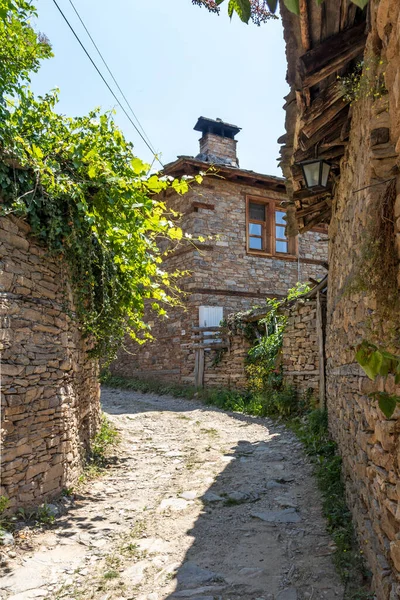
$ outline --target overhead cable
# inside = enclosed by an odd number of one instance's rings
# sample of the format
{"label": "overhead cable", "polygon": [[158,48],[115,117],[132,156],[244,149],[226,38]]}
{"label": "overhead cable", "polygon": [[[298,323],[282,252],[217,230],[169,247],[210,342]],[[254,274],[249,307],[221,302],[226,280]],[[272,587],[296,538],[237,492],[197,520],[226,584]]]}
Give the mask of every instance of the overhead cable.
{"label": "overhead cable", "polygon": [[76,39],[94,67],[97,72],[120,107],[132,125],[139,135],[142,140],[162,167],[164,166],[149,142],[146,139],[132,119],[105,78],[77,34],[65,15],[57,2],[57,0],[53,0],[54,3],[65,21]]}
{"label": "overhead cable", "polygon": [[103,55],[92,36],[79,13],[74,4],[72,0],[68,0],[82,25],[91,41],[102,61],[118,89],[121,95],[125,101],[131,113],[135,119],[143,134],[151,146],[154,147],[154,146],[145,131],[138,118],[115,77],[108,65]]}

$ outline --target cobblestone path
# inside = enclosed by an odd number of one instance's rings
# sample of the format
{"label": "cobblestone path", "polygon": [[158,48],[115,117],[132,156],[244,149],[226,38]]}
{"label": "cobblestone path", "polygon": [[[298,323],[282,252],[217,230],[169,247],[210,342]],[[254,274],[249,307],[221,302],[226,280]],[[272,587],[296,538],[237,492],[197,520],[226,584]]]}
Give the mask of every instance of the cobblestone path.
{"label": "cobblestone path", "polygon": [[321,502],[308,460],[303,453],[300,444],[290,432],[268,420],[227,413],[190,401],[104,388],[102,395],[103,408],[122,435],[116,464],[104,478],[92,481],[72,502],[66,498],[67,510],[50,529],[33,537],[29,544],[13,546],[6,550],[0,587],[0,598],[10,600],[55,599],[78,600],[239,600],[334,600],[343,598],[343,589],[332,563],[332,547],[321,513]]}

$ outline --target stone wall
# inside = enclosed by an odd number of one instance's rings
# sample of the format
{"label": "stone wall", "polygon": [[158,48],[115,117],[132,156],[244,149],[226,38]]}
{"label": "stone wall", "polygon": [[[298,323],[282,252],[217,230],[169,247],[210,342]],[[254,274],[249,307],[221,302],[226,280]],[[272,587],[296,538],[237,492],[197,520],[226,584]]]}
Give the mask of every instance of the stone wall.
{"label": "stone wall", "polygon": [[[374,589],[379,600],[395,600],[400,596],[400,409],[396,411],[391,419],[386,419],[374,400],[367,394],[378,389],[400,394],[400,387],[395,388],[392,376],[386,381],[371,382],[355,361],[355,348],[363,340],[376,342],[399,355],[399,307],[387,310],[386,299],[392,281],[396,284],[396,273],[379,281],[379,270],[370,262],[376,252],[382,252],[383,238],[378,243],[371,235],[375,220],[381,218],[380,207],[392,183],[385,180],[394,179],[397,189],[397,199],[388,197],[395,212],[395,237],[393,247],[383,260],[400,259],[400,94],[400,3],[396,0],[370,0],[371,25],[366,52],[367,59],[372,56],[370,63],[383,71],[388,94],[374,101],[363,97],[353,105],[350,143],[341,165],[341,178],[334,200],[333,215],[329,231],[329,273],[327,322],[327,397],[330,427],[342,455],[348,503],[352,511],[362,549],[372,570]],[[400,273],[397,265],[398,283],[400,285]]]}
{"label": "stone wall", "polygon": [[50,257],[29,235],[29,227],[23,222],[8,217],[0,219],[0,336],[2,380],[1,399],[2,458],[0,494],[9,497],[12,508],[36,505],[74,483],[81,470],[83,459],[99,423],[100,409],[97,361],[87,359],[86,346],[73,320],[66,314],[65,305],[72,306],[65,268],[59,259]]}
{"label": "stone wall", "polygon": [[[165,199],[167,206],[183,214],[181,226],[184,231],[193,235],[211,235],[212,239],[198,245],[182,244],[164,263],[165,268],[171,271],[178,269],[190,271],[182,280],[180,286],[185,292],[184,307],[168,310],[168,318],[159,320],[150,310],[147,319],[151,325],[155,341],[140,346],[127,340],[125,345],[128,352],[121,351],[111,370],[115,374],[131,377],[151,378],[155,377],[191,385],[194,381],[194,353],[191,328],[199,325],[199,306],[223,306],[223,316],[264,304],[266,297],[284,297],[289,289],[299,281],[308,281],[310,277],[319,278],[327,273],[322,263],[327,260],[326,233],[312,231],[299,237],[298,244],[300,261],[290,257],[274,257],[250,255],[246,251],[246,196],[251,195],[278,201],[285,200],[285,195],[261,185],[253,185],[209,177],[199,186],[194,186],[184,197],[174,193],[168,193]],[[213,380],[210,376],[206,383],[210,386]]]}
{"label": "stone wall", "polygon": [[219,362],[215,364],[216,354],[215,350],[205,351],[204,387],[211,387],[238,390],[242,390],[247,388],[247,380],[245,368],[246,360],[250,344],[247,339],[240,335],[236,335],[229,338],[229,349],[223,353]]}
{"label": "stone wall", "polygon": [[320,366],[317,333],[317,300],[310,300],[306,302],[298,302],[285,311],[288,318],[287,324],[283,338],[282,355],[282,363],[285,382],[291,384],[302,394],[311,390],[315,398],[319,398],[320,382]]}

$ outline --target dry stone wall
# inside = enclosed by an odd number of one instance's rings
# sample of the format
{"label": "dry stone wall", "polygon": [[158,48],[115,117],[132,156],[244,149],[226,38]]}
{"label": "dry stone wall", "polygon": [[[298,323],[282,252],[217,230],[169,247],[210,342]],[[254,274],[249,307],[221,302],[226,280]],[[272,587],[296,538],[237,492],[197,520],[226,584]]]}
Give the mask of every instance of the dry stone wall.
{"label": "dry stone wall", "polygon": [[[394,256],[400,260],[400,105],[400,3],[396,0],[370,0],[371,26],[366,53],[383,72],[388,93],[374,101],[365,97],[353,104],[350,143],[341,166],[341,178],[334,201],[333,216],[329,230],[329,274],[327,320],[327,397],[330,427],[342,455],[348,503],[354,517],[362,549],[373,572],[374,589],[379,600],[394,600],[400,597],[400,414],[399,407],[391,419],[386,419],[374,400],[368,394],[377,390],[400,394],[391,377],[386,381],[371,382],[355,361],[355,348],[362,340],[375,341],[399,355],[399,306],[387,309],[386,300],[391,282],[388,277],[382,279],[379,286],[379,268],[373,268],[374,252],[383,253],[383,236],[378,243],[372,234],[375,220],[381,218],[381,207],[390,185],[397,185],[397,195],[388,197],[390,205],[395,211],[394,225],[396,238],[388,255],[382,256],[385,265]],[[397,263],[397,282],[400,286],[400,274]]]}
{"label": "dry stone wall", "polygon": [[44,500],[59,493],[74,482],[81,471],[84,456],[98,427],[100,414],[98,372],[97,362],[87,358],[86,343],[82,339],[76,324],[68,315],[65,306],[72,306],[65,268],[59,259],[51,257],[29,234],[29,227],[22,221],[3,216],[0,221],[0,343],[2,378],[1,401],[1,442],[2,446],[0,495],[6,495],[10,500],[12,508],[37,505]]}
{"label": "dry stone wall", "polygon": [[288,319],[283,338],[282,355],[282,363],[285,382],[294,386],[301,395],[311,390],[315,398],[319,398],[320,380],[320,365],[317,332],[317,300],[310,300],[305,303],[299,301],[291,307],[285,310]]}

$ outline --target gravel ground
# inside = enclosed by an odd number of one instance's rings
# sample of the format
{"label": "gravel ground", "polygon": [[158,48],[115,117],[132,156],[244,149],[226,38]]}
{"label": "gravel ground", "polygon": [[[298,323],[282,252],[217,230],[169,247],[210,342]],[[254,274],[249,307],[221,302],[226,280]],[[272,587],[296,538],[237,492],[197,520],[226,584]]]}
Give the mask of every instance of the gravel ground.
{"label": "gravel ground", "polygon": [[64,510],[50,529],[34,534],[28,530],[21,530],[15,545],[3,547],[2,576],[0,582],[0,598],[9,600],[56,599],[77,600],[179,600],[334,600],[343,598],[343,588],[332,563],[333,545],[325,530],[320,498],[309,462],[296,438],[282,426],[267,419],[254,418],[206,407],[197,402],[120,390],[102,389],[102,407],[121,434],[115,464],[104,477],[90,482],[73,500],[63,499]]}

